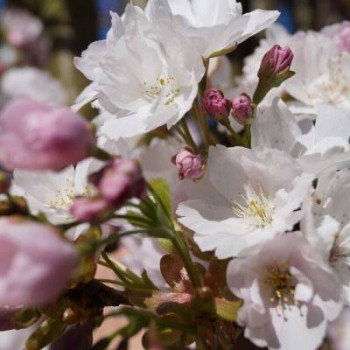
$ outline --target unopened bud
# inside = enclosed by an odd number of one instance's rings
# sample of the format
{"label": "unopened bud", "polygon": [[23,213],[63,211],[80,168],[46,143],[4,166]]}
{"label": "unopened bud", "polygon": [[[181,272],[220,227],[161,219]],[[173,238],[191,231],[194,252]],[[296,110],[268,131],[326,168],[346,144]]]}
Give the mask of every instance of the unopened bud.
{"label": "unopened bud", "polygon": [[74,113],[69,108],[54,108],[38,102],[25,99],[18,99],[11,102],[3,108],[0,114],[0,161],[5,168],[12,170],[16,168],[30,170],[59,170],[67,166],[78,162],[91,155],[92,148],[95,144],[95,137],[90,128],[90,124],[81,116]]}
{"label": "unopened bud", "polygon": [[246,94],[243,93],[232,101],[232,108],[231,113],[235,120],[242,125],[246,125],[247,121],[248,120],[253,117],[253,113],[254,111],[252,101],[250,97]]}
{"label": "unopened bud", "polygon": [[258,73],[258,77],[276,75],[284,72],[289,71],[293,58],[293,54],[292,50],[288,47],[283,48],[279,45],[274,45],[264,56],[261,63]]}
{"label": "unopened bud", "polygon": [[81,197],[76,199],[70,208],[70,212],[73,216],[76,219],[80,222],[94,222],[106,212],[109,208],[108,202],[103,199],[96,198],[98,199],[91,198]]}
{"label": "unopened bud", "polygon": [[103,198],[112,206],[119,207],[127,200],[134,198],[138,198],[142,200],[147,196],[147,192],[146,183],[142,173],[141,167],[137,161],[123,158],[121,157],[116,157],[97,173],[90,176],[90,180],[99,190]]}
{"label": "unopened bud", "polygon": [[253,101],[255,105],[258,105],[264,98],[269,91],[273,88],[279,87],[283,82],[292,77],[296,73],[290,70],[291,64],[294,56],[292,50],[288,47],[283,48],[279,45],[275,45],[265,54],[261,62],[259,70],[257,74],[259,78],[259,82],[253,96]]}
{"label": "unopened bud", "polygon": [[205,91],[203,99],[203,104],[206,111],[209,115],[219,120],[226,119],[229,115],[231,107],[231,102],[227,99],[225,99],[224,94],[219,90],[212,88]]}
{"label": "unopened bud", "polygon": [[197,180],[203,176],[205,166],[201,154],[195,154],[192,149],[188,147],[184,147],[174,156],[172,160],[176,167],[179,173],[181,179],[185,178],[193,180]]}

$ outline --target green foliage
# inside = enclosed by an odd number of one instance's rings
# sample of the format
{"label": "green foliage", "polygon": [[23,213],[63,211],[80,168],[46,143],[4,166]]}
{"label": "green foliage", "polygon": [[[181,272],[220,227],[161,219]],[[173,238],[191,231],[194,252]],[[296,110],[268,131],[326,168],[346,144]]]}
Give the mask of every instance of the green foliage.
{"label": "green foliage", "polygon": [[62,335],[67,326],[60,321],[62,320],[57,319],[53,319],[49,318],[41,323],[39,327],[35,330],[27,340],[25,346],[25,350],[39,350],[43,348],[51,343],[60,336]]}
{"label": "green foliage", "polygon": [[27,309],[22,309],[16,314],[15,319],[15,325],[16,323],[18,329],[30,327],[32,325],[37,322],[41,315],[41,314],[38,309],[34,308],[25,308]]}

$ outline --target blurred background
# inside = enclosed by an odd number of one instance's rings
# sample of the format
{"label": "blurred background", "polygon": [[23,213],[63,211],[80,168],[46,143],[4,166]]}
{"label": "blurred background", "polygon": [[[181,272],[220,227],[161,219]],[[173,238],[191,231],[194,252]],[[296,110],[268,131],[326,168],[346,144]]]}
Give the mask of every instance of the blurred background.
{"label": "blurred background", "polygon": [[[0,74],[10,66],[32,66],[49,70],[54,77],[60,80],[68,93],[68,103],[72,103],[78,94],[88,82],[73,68],[73,57],[79,55],[91,42],[105,37],[110,25],[110,11],[122,13],[128,0],[0,0]],[[301,29],[319,29],[324,26],[350,17],[350,0],[241,0],[245,12],[256,8],[271,9],[278,9],[282,12],[279,21],[291,33]],[[235,67],[239,67],[243,57],[252,52],[259,39],[258,35],[239,46],[231,59],[236,61]],[[147,0],[134,0],[134,4],[144,6]],[[33,24],[33,19],[39,20],[41,23]]]}

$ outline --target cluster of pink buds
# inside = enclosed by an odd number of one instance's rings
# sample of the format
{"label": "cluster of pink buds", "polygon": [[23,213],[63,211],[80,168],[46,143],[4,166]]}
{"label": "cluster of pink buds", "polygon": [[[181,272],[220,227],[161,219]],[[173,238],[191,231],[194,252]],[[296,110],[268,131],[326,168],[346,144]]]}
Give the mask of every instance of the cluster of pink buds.
{"label": "cluster of pink buds", "polygon": [[203,99],[203,104],[204,108],[208,115],[213,117],[220,122],[225,122],[231,113],[238,123],[245,125],[249,119],[253,117],[254,110],[252,100],[248,95],[243,93],[239,97],[235,98],[231,101],[226,99],[222,91],[212,88],[205,91]]}

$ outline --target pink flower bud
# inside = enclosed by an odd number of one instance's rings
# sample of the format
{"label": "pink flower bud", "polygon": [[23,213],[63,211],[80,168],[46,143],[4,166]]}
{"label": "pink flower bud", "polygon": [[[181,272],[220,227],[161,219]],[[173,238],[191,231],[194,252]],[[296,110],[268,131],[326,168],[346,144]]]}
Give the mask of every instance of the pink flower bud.
{"label": "pink flower bud", "polygon": [[109,206],[108,202],[103,199],[97,198],[97,199],[82,197],[76,199],[73,204],[70,208],[70,213],[80,222],[92,222],[98,219],[102,214],[108,210],[110,206]]}
{"label": "pink flower bud", "polygon": [[284,72],[289,71],[293,58],[293,54],[292,50],[288,47],[283,48],[279,45],[274,45],[264,56],[261,63],[258,73],[258,77],[265,76],[276,75]]}
{"label": "pink flower bud", "polygon": [[252,118],[253,116],[253,110],[252,101],[250,97],[246,94],[243,93],[232,101],[232,108],[231,113],[238,123],[245,125],[248,119]]}
{"label": "pink flower bud", "polygon": [[127,200],[135,197],[142,200],[146,197],[147,193],[146,183],[143,176],[139,163],[135,160],[125,159],[120,157],[116,157],[101,170],[97,173],[92,175],[90,179],[94,185],[98,188],[103,198],[112,206],[119,207]]}
{"label": "pink flower bud", "polygon": [[193,180],[197,180],[203,176],[205,166],[201,154],[195,154],[192,149],[188,147],[184,147],[174,156],[172,160],[176,167],[179,173],[180,178],[185,178]]}
{"label": "pink flower bud", "polygon": [[58,233],[52,227],[27,220],[23,220],[19,218],[7,218],[0,218],[0,304],[15,307],[21,306],[25,307],[34,306],[40,306],[52,302],[59,294],[66,285],[70,277],[78,262],[78,256],[76,251],[73,246],[61,239]]}
{"label": "pink flower bud", "polygon": [[59,170],[71,164],[76,163],[90,155],[95,141],[93,133],[88,122],[82,117],[65,108],[55,108],[49,107],[41,103],[23,99],[20,99],[10,103],[4,108],[0,114],[0,162],[8,169],[12,170],[15,168],[33,170]]}
{"label": "pink flower bud", "polygon": [[212,88],[205,91],[203,99],[203,104],[205,109],[208,114],[209,115],[217,119],[223,119],[227,118],[230,112],[231,104],[230,100],[225,99],[224,94],[219,90]]}

